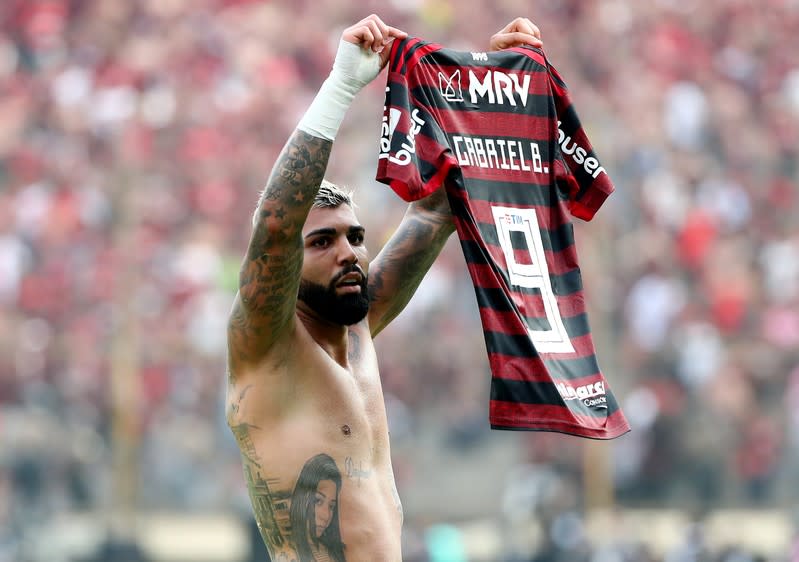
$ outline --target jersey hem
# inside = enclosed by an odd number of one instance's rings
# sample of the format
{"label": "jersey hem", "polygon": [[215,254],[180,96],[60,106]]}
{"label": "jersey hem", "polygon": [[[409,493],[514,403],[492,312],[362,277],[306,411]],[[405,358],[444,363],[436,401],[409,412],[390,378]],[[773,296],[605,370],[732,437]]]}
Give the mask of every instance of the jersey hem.
{"label": "jersey hem", "polygon": [[578,437],[595,439],[600,440],[609,440],[617,438],[631,431],[630,425],[626,424],[616,425],[608,428],[598,429],[592,429],[565,423],[561,423],[549,421],[500,419],[496,420],[491,420],[490,426],[492,430],[521,431],[544,431],[561,433]]}

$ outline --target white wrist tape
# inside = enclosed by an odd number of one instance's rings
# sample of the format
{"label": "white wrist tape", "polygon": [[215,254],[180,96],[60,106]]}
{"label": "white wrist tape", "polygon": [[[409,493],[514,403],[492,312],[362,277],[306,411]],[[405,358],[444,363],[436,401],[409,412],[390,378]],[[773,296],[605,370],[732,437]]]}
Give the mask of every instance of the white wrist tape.
{"label": "white wrist tape", "polygon": [[334,139],[346,112],[358,92],[379,74],[381,68],[378,54],[342,39],[339,45],[332,71],[321,87],[313,101],[300,121],[297,128],[313,136],[330,140]]}

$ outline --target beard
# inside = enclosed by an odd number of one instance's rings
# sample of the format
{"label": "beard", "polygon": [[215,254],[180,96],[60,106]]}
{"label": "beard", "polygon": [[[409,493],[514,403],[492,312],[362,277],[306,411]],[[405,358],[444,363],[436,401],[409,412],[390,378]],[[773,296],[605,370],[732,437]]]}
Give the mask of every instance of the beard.
{"label": "beard", "polygon": [[[355,265],[342,271],[334,277],[327,287],[302,279],[299,287],[298,298],[322,318],[332,323],[347,326],[358,323],[367,315],[369,308],[369,299],[366,275]],[[336,285],[343,276],[352,272],[362,273],[362,280],[360,284],[361,291],[357,293],[338,295],[336,291]]]}

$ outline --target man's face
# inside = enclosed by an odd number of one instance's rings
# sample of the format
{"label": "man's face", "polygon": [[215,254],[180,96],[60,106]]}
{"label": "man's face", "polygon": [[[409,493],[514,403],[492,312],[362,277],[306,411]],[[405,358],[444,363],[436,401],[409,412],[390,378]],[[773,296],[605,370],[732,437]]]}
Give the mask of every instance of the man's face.
{"label": "man's face", "polygon": [[312,209],[303,228],[304,260],[298,298],[319,316],[335,324],[352,325],[362,320],[368,312],[369,300],[367,289],[368,256],[364,242],[364,230],[358,222],[351,207],[346,204],[335,208]]}

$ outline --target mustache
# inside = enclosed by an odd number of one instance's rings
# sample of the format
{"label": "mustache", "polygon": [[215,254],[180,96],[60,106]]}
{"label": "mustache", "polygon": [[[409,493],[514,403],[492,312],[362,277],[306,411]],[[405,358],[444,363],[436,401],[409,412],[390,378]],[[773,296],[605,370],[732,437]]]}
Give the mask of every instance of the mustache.
{"label": "mustache", "polygon": [[334,285],[344,276],[351,273],[357,273],[361,275],[362,279],[362,283],[366,283],[367,276],[361,268],[356,264],[351,264],[335,275],[331,281],[331,285]]}

